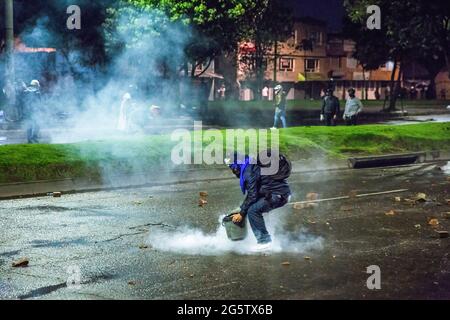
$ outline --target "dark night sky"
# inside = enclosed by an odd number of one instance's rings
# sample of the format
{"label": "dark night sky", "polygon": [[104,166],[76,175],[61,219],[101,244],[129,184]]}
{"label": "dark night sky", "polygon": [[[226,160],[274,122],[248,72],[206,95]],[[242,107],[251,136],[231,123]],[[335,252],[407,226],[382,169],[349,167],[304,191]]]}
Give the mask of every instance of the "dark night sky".
{"label": "dark night sky", "polygon": [[320,19],[326,21],[328,25],[330,31],[340,31],[342,24],[342,20],[344,16],[345,12],[343,5],[343,0],[288,0],[293,5],[294,11],[296,17],[303,17],[308,16]]}

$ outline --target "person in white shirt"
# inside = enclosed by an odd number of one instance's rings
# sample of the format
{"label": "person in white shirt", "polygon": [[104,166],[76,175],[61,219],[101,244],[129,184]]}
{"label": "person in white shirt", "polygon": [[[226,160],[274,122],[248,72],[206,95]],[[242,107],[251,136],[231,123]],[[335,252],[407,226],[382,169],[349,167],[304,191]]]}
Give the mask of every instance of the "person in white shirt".
{"label": "person in white shirt", "polygon": [[266,85],[262,90],[262,97],[264,101],[270,100],[269,99],[269,89]]}
{"label": "person in white shirt", "polygon": [[352,87],[348,91],[349,97],[346,102],[345,110],[343,118],[347,125],[349,126],[353,125],[357,125],[357,120],[358,116],[362,111],[363,107],[362,103],[355,95],[355,91]]}

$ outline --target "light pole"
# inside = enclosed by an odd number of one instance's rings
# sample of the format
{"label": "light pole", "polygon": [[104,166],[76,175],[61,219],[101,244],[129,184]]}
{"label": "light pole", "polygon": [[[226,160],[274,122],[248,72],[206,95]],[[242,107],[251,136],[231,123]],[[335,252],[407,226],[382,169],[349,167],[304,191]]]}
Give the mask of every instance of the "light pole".
{"label": "light pole", "polygon": [[4,23],[5,35],[5,63],[6,61],[5,70],[5,90],[7,97],[7,104],[6,117],[11,120],[17,120],[16,100],[15,87],[15,78],[14,55],[14,9],[13,0],[3,0],[4,6],[4,17],[5,25]]}

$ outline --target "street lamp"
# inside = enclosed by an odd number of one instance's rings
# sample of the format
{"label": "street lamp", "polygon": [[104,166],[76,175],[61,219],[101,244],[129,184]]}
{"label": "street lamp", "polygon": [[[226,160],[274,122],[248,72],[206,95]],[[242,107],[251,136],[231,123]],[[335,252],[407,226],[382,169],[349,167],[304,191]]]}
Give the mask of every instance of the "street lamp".
{"label": "street lamp", "polygon": [[17,111],[15,107],[16,104],[15,83],[14,50],[14,7],[13,0],[3,0],[4,6],[4,17],[5,25],[4,23],[5,35],[5,63],[6,61],[5,70],[5,91],[7,98],[7,109],[5,113],[7,119],[12,120],[17,120]]}

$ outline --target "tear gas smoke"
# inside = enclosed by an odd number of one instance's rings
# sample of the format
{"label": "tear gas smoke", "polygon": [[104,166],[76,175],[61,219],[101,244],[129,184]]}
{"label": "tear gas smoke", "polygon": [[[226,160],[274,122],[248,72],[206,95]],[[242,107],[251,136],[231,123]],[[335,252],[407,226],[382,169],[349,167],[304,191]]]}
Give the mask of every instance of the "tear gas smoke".
{"label": "tear gas smoke", "polygon": [[[220,225],[224,215],[219,218],[219,226],[216,232],[212,234],[205,234],[202,230],[185,228],[178,231],[168,232],[162,231],[152,232],[148,239],[148,243],[154,248],[158,250],[191,255],[220,255],[232,252],[245,255],[255,253],[251,251],[251,247],[257,243],[248,225],[249,233],[246,239],[242,241],[233,242],[228,239],[226,233],[225,228]],[[266,217],[266,221],[269,232],[273,235],[273,248],[272,252],[278,253],[282,252],[287,253],[295,253],[300,254],[311,251],[323,249],[323,238],[314,236],[310,234],[304,229],[299,230],[295,235],[287,234],[281,230],[277,233],[277,227],[282,223],[281,218],[274,214],[270,214]]]}

